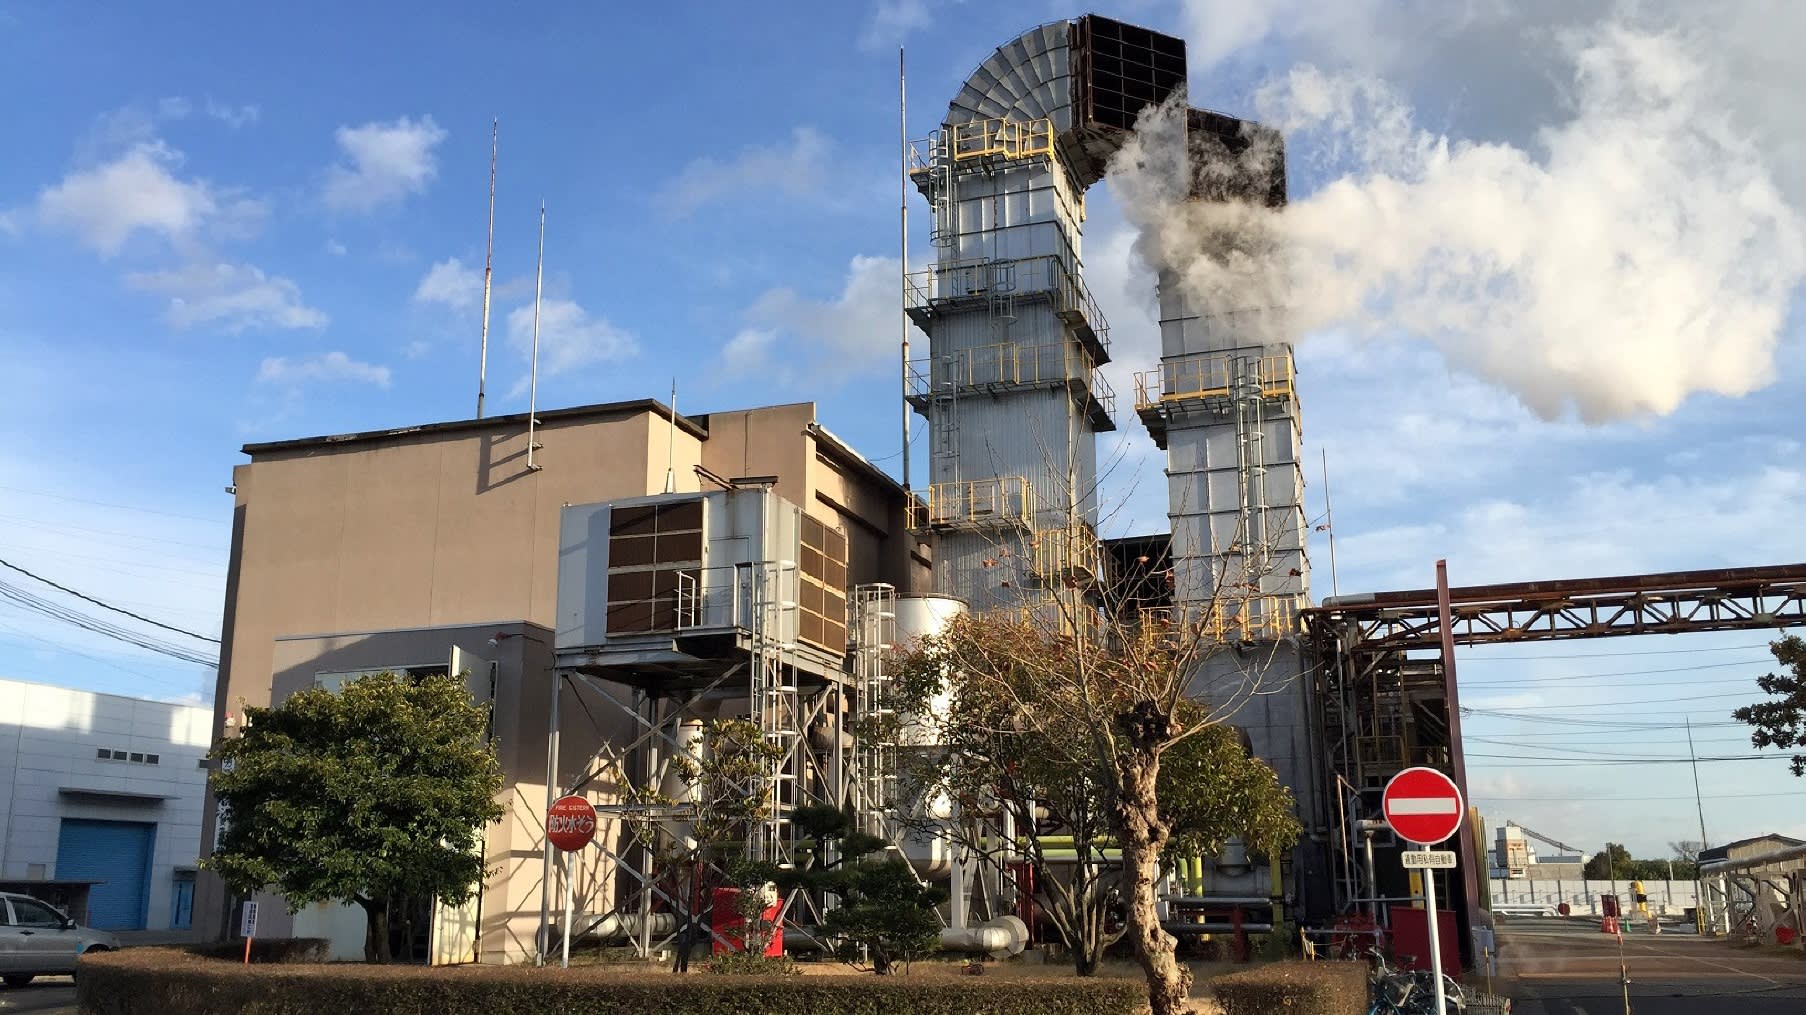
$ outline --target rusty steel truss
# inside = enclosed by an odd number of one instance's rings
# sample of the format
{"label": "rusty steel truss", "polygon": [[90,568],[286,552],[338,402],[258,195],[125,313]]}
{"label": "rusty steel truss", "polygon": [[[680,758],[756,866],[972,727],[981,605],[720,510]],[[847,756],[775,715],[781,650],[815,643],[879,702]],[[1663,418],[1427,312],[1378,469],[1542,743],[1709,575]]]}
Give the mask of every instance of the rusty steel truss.
{"label": "rusty steel truss", "polygon": [[[1466,787],[1460,737],[1460,708],[1452,656],[1455,646],[1806,626],[1806,563],[1770,566],[1393,592],[1332,598],[1302,615],[1313,663],[1306,672],[1313,692],[1314,742],[1326,786],[1336,787],[1329,811],[1316,822],[1333,842],[1331,868],[1338,914],[1362,908],[1383,921],[1386,904],[1409,891],[1391,854],[1399,847],[1382,831],[1375,845],[1385,861],[1367,864],[1366,840],[1384,783],[1403,768],[1422,765],[1446,771]],[[1471,921],[1478,903],[1477,864],[1481,847],[1470,834],[1457,841],[1464,869],[1451,894],[1458,912]]]}
{"label": "rusty steel truss", "polygon": [[[1455,645],[1474,645],[1528,641],[1772,628],[1806,623],[1806,564],[1798,564],[1561,581],[1516,583],[1451,589],[1451,627]],[[1331,630],[1355,629],[1361,651],[1438,647],[1442,635],[1435,589],[1336,598],[1307,613],[1307,621],[1320,642]]]}

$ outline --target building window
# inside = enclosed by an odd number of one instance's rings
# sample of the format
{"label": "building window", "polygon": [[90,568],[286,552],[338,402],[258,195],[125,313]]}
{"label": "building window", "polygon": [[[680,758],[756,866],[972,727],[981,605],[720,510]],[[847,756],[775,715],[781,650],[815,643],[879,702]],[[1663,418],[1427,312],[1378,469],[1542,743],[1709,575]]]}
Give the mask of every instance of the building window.
{"label": "building window", "polygon": [[111,749],[102,748],[97,749],[96,756],[98,760],[110,760],[112,757],[112,753]]}
{"label": "building window", "polygon": [[348,683],[364,677],[389,672],[408,678],[412,681],[417,682],[430,676],[447,676],[449,669],[445,664],[419,664],[381,667],[350,671],[324,671],[315,673],[315,686],[337,693]]}
{"label": "building window", "polygon": [[144,755],[140,752],[132,752],[130,755],[130,761],[135,762],[142,762],[145,760]]}
{"label": "building window", "polygon": [[156,765],[160,763],[160,755],[156,754],[144,754],[144,763],[152,765]]}

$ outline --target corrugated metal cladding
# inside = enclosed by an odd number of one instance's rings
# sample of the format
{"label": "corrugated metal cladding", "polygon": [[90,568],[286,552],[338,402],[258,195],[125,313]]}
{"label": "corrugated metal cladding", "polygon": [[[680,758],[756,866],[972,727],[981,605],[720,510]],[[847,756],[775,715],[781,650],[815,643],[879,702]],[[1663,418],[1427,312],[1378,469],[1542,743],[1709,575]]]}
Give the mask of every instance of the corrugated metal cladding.
{"label": "corrugated metal cladding", "polygon": [[767,569],[768,598],[797,603],[796,610],[784,610],[772,635],[782,641],[798,639],[839,654],[846,650],[848,539],[844,526],[823,523],[769,490],[744,490],[638,498],[565,508],[561,531],[558,648],[567,649],[602,647],[609,638],[696,628],[750,627],[753,622],[751,576],[741,574],[745,566],[794,561],[788,570]]}
{"label": "corrugated metal cladding", "polygon": [[1046,117],[1052,119],[1057,130],[1065,130],[1074,126],[1069,42],[1072,24],[1062,20],[1035,28],[999,48],[976,69],[950,104],[947,122],[956,124],[978,119],[1000,118],[1024,122]]}
{"label": "corrugated metal cladding", "polygon": [[1309,739],[1312,726],[1307,681],[1299,676],[1306,670],[1299,645],[1283,642],[1255,653],[1213,653],[1190,689],[1217,709],[1240,705],[1231,721],[1248,735],[1254,755],[1267,761],[1275,770],[1282,784],[1293,790],[1303,814],[1321,813],[1322,786]]}
{"label": "corrugated metal cladding", "polygon": [[954,226],[959,236],[946,259],[952,261],[1019,258],[1052,254],[1068,267],[1078,263],[1081,239],[1075,228],[1079,213],[1076,196],[1066,187],[1060,175],[1039,167],[1017,166],[986,176],[961,177],[954,191]]}
{"label": "corrugated metal cladding", "polygon": [[55,876],[62,880],[96,880],[89,897],[87,925],[104,930],[143,930],[147,919],[150,875],[157,828],[155,823],[80,819],[63,819],[59,831]]}

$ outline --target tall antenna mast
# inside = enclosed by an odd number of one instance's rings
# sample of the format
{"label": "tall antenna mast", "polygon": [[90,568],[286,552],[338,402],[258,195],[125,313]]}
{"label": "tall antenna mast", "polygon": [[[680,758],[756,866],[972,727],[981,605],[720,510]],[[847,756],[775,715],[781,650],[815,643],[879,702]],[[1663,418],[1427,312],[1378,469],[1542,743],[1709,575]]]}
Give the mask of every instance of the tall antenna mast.
{"label": "tall antenna mast", "polygon": [[534,453],[540,446],[536,441],[537,363],[539,352],[541,297],[542,293],[546,207],[542,198],[539,231],[530,371],[530,394],[527,469],[534,472],[541,467],[535,463]]}
{"label": "tall antenna mast", "polygon": [[1327,448],[1319,448],[1322,455],[1322,470],[1326,511],[1325,524],[1327,529],[1332,582],[1332,596],[1339,596],[1339,585],[1337,577],[1335,546],[1335,532],[1333,524],[1333,508],[1330,496],[1330,490],[1327,466]]}
{"label": "tall antenna mast", "polygon": [[901,330],[901,372],[902,396],[900,400],[902,417],[902,436],[901,465],[903,490],[908,493],[911,487],[910,453],[911,433],[911,408],[908,401],[909,379],[909,332],[910,324],[907,313],[908,285],[908,265],[907,199],[909,163],[907,133],[904,49],[899,46],[899,154],[900,166],[899,183],[900,205],[900,262],[901,284],[899,296],[905,311],[900,314]]}
{"label": "tall antenna mast", "polygon": [[677,413],[677,380],[675,375],[672,380],[668,440],[668,462],[665,493],[670,494],[675,493],[674,452],[676,425],[675,421]]}
{"label": "tall antenna mast", "polygon": [[481,344],[479,374],[479,389],[477,401],[476,418],[483,419],[485,410],[486,364],[491,302],[491,290],[497,157],[499,136],[499,118],[492,121],[492,156],[489,195],[488,224],[482,307]]}

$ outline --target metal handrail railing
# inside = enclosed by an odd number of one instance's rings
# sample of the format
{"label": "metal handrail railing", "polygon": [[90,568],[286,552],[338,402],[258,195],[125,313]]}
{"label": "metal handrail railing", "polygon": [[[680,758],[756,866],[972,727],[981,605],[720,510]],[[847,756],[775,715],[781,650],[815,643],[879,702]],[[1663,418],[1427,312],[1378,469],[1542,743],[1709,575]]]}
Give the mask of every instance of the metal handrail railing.
{"label": "metal handrail railing", "polygon": [[1030,538],[1035,572],[1044,577],[1055,577],[1071,574],[1100,574],[1102,550],[1097,534],[1089,524],[1079,523],[1073,525],[1035,531]]}
{"label": "metal handrail railing", "polygon": [[[1156,369],[1135,373],[1136,405],[1138,411],[1164,403],[1217,397],[1229,398],[1235,395],[1237,361],[1247,358],[1226,353],[1218,354],[1199,354],[1164,362]],[[1264,399],[1285,399],[1295,396],[1295,364],[1289,352],[1262,355],[1254,360],[1254,372],[1251,380]]]}
{"label": "metal handrail railing", "polygon": [[953,125],[946,130],[948,146],[955,162],[977,158],[996,157],[1011,159],[1039,156],[1053,157],[1054,149],[1054,128],[1050,119],[1042,118],[1026,122],[992,118]]}
{"label": "metal handrail railing", "polygon": [[1276,640],[1294,635],[1299,631],[1298,604],[1295,596],[1261,596],[1223,602],[1142,610],[1143,626],[1141,636],[1152,640],[1189,636],[1215,642]]}
{"label": "metal handrail railing", "polygon": [[1039,255],[1016,259],[993,259],[973,258],[942,262],[905,276],[905,309],[922,310],[947,301],[983,298],[1004,291],[1019,297],[1045,293],[1057,314],[1076,313],[1097,337],[1100,345],[1109,348],[1109,324],[1083,280],[1056,255]]}
{"label": "metal handrail railing", "polygon": [[1113,413],[1115,393],[1086,352],[1072,343],[1029,344],[999,343],[962,350],[938,357],[923,357],[909,362],[909,393],[915,397],[927,397],[938,391],[989,386],[1015,387],[1081,381],[1091,389],[1092,397]]}
{"label": "metal handrail railing", "polygon": [[1034,513],[1033,488],[1023,476],[1003,476],[995,478],[930,484],[924,503],[914,507],[914,527],[1001,526],[1027,526]]}

